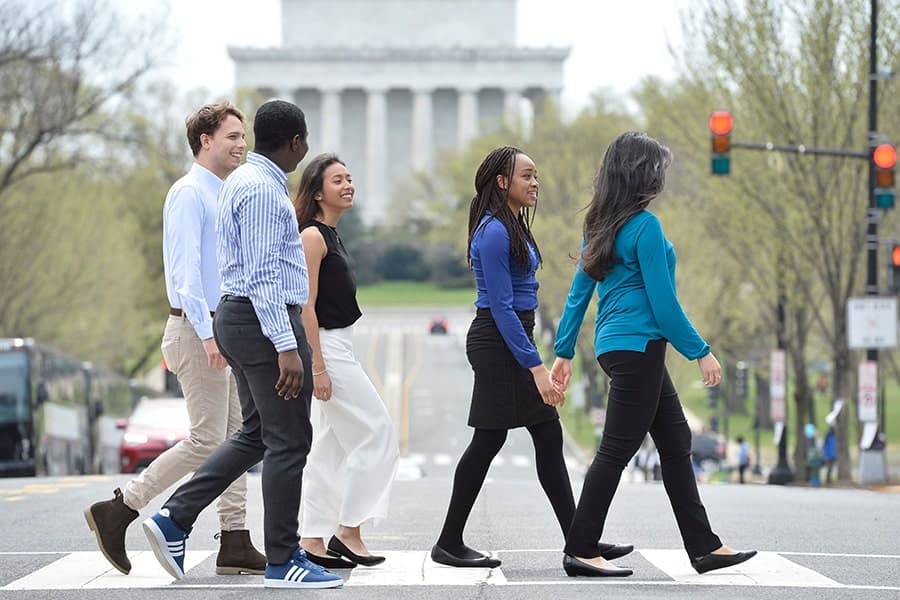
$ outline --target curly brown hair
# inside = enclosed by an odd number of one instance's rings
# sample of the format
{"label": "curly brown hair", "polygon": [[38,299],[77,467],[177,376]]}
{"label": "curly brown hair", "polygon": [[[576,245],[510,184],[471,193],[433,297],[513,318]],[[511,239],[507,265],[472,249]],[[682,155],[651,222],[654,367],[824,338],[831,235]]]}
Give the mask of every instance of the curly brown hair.
{"label": "curly brown hair", "polygon": [[227,101],[217,103],[205,104],[195,112],[188,116],[185,122],[187,139],[194,157],[198,156],[202,147],[201,138],[202,134],[212,135],[216,132],[226,118],[230,115],[237,117],[241,123],[245,123],[244,115],[239,109]]}

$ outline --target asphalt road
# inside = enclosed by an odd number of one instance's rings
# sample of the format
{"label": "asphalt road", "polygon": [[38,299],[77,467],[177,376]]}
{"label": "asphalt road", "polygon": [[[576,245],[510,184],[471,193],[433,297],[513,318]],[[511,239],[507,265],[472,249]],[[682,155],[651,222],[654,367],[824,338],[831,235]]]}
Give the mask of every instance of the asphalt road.
{"label": "asphalt road", "polygon": [[[203,512],[188,542],[188,563],[193,565],[183,582],[173,583],[155,562],[139,525],[131,525],[127,540],[135,568],[129,577],[110,569],[100,555],[80,511],[127,481],[127,476],[110,476],[0,480],[0,600],[47,598],[105,600],[117,599],[278,597],[396,599],[468,598],[513,599],[605,597],[628,598],[736,598],[863,599],[900,598],[900,495],[874,491],[718,484],[700,486],[714,529],[729,546],[760,549],[762,555],[737,568],[699,576],[689,568],[662,484],[622,482],[613,504],[604,539],[635,544],[638,551],[616,562],[635,569],[632,578],[601,581],[566,577],[561,568],[562,535],[536,479],[532,448],[526,431],[513,431],[493,467],[466,531],[467,544],[496,554],[504,563],[498,570],[454,569],[435,565],[426,556],[440,529],[448,498],[453,467],[471,433],[465,424],[472,376],[465,359],[463,343],[469,312],[449,312],[449,335],[428,335],[427,324],[433,310],[370,312],[358,326],[358,357],[370,371],[396,421],[405,457],[393,493],[390,517],[380,525],[363,529],[372,551],[389,556],[384,566],[341,573],[348,580],[341,590],[265,591],[260,576],[218,576],[214,574],[217,519],[213,508]],[[250,475],[248,522],[258,547],[263,540],[259,475]],[[577,494],[585,464],[577,454],[569,452],[570,471]],[[156,499],[142,514],[149,517],[165,498]]]}

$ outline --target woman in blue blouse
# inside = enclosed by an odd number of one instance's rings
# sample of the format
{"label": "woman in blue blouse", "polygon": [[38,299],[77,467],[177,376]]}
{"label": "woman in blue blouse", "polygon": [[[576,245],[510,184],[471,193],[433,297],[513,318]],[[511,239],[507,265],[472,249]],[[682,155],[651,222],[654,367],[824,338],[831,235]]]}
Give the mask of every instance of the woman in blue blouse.
{"label": "woman in blue blouse", "polygon": [[691,434],[677,394],[665,367],[665,354],[668,343],[688,359],[697,360],[705,385],[714,387],[721,381],[721,366],[683,312],[675,292],[675,250],[664,235],[658,218],[645,209],[663,189],[666,170],[672,160],[670,150],[643,133],[629,132],[621,135],[608,147],[595,180],[595,194],[584,221],[584,245],[558,329],[554,347],[557,357],[552,369],[553,380],[564,390],[569,382],[576,339],[588,304],[596,291],[598,297],[594,354],[611,381],[603,437],[586,477],[576,512],[566,540],[564,567],[569,576],[628,576],[633,571],[612,566],[596,549],[622,471],[649,431],[660,453],[663,480],[692,566],[700,573],[737,564],[754,556],[756,552],[737,552],[723,545],[712,531],[696,485],[690,457]]}
{"label": "woman in blue blouse", "polygon": [[[477,286],[476,315],[467,334],[466,353],[474,372],[474,386],[468,424],[475,429],[471,442],[461,457],[455,472],[452,495],[443,528],[431,555],[435,562],[456,567],[497,567],[501,562],[466,546],[463,541],[463,529],[493,459],[502,447],[510,428],[526,427],[534,442],[538,477],[565,535],[574,513],[574,501],[562,451],[562,432],[556,407],[564,402],[564,395],[555,388],[535,346],[533,332],[538,287],[535,272],[542,259],[530,229],[529,211],[536,206],[539,186],[534,162],[519,149],[503,146],[491,152],[478,169],[475,180],[476,194],[470,205],[468,259],[474,272]],[[607,545],[603,549],[605,555],[627,553],[631,548]]]}

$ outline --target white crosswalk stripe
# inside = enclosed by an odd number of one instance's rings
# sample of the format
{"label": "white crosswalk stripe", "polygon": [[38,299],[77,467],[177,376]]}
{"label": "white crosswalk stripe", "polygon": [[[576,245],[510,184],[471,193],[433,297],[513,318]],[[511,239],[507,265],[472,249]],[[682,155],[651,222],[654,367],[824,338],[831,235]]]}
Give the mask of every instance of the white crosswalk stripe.
{"label": "white crosswalk stripe", "polygon": [[[458,569],[431,562],[428,551],[380,551],[388,560],[377,568],[358,568],[346,575],[346,587],[387,586],[531,586],[595,584],[614,585],[690,585],[736,587],[875,589],[890,592],[900,592],[900,586],[872,586],[843,583],[793,561],[789,557],[806,555],[798,552],[761,552],[754,559],[732,568],[699,575],[691,568],[683,550],[667,549],[643,549],[636,552],[657,570],[668,576],[668,580],[642,578],[638,569],[634,577],[617,580],[566,577],[560,568],[559,577],[530,579],[527,570],[515,569],[516,579],[508,579],[502,569]],[[132,573],[126,576],[113,569],[99,551],[68,553],[51,563],[0,588],[5,590],[146,589],[174,585],[179,588],[262,588],[262,578],[250,576],[223,579],[221,583],[191,582],[191,574],[178,583],[162,569],[150,551],[131,553]],[[187,552],[185,562],[186,573],[211,558],[215,551],[192,551]],[[559,555],[559,549],[497,550],[491,554],[501,559],[522,553],[546,553]],[[302,580],[308,571],[294,567],[284,579],[297,581]],[[840,555],[852,559],[866,560],[869,555]],[[0,553],[0,569],[4,557],[20,555],[10,552]],[[900,560],[900,554],[879,557]]]}

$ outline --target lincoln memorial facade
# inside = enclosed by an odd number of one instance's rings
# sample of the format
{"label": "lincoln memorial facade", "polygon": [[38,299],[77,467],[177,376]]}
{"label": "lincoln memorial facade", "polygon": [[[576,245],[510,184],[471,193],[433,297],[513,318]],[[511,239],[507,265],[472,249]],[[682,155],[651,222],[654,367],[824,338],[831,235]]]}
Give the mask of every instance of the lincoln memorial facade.
{"label": "lincoln memorial facade", "polygon": [[519,119],[532,113],[547,96],[558,98],[563,84],[563,63],[568,54],[568,48],[529,48],[516,46],[516,0],[282,0],[283,45],[269,48],[228,48],[236,70],[236,87],[257,90],[265,97],[292,100],[305,111],[310,129],[310,155],[336,151],[349,166],[357,185],[357,203],[367,224],[383,222],[394,184],[410,176],[413,170],[426,170],[432,165],[438,149],[463,147],[475,134],[497,126],[504,119]]}

